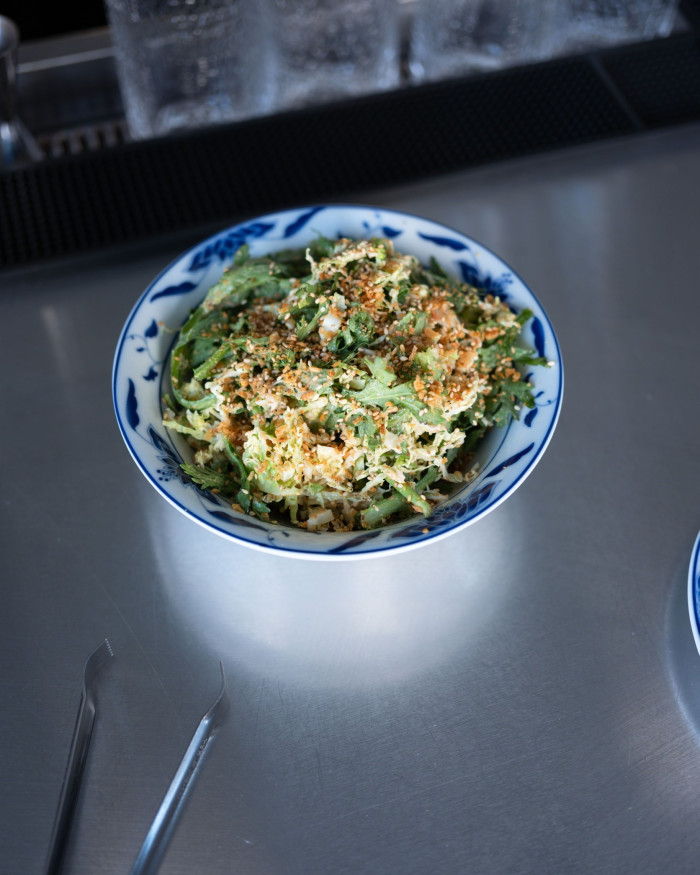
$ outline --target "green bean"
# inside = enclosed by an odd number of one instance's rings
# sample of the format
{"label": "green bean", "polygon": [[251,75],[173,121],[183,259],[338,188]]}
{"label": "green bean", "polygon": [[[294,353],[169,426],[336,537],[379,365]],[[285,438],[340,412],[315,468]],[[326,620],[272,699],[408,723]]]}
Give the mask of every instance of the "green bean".
{"label": "green bean", "polygon": [[232,354],[234,348],[229,344],[223,344],[218,347],[214,353],[197,368],[194,371],[193,375],[195,380],[201,380],[207,377],[218,363]]}
{"label": "green bean", "polygon": [[395,483],[395,490],[414,508],[419,510],[428,515],[431,510],[431,506],[429,502],[421,497],[413,487],[406,483]]}
{"label": "green bean", "polygon": [[391,515],[406,508],[410,504],[419,502],[418,506],[422,508],[427,504],[426,516],[430,513],[431,508],[427,501],[419,497],[420,493],[424,492],[440,475],[440,470],[435,467],[430,467],[416,484],[415,488],[404,487],[403,495],[397,483],[394,492],[391,496],[376,501],[362,512],[361,517],[365,527],[372,528],[380,524]]}
{"label": "green bean", "polygon": [[360,514],[364,528],[373,528],[381,524],[383,520],[395,513],[403,509],[408,503],[403,496],[395,492],[391,496],[375,501]]}

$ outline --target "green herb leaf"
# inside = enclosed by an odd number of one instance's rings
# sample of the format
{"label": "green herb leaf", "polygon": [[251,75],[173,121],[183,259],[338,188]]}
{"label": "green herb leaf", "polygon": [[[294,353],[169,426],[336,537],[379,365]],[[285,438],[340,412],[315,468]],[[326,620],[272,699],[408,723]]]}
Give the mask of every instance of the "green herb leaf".
{"label": "green herb leaf", "polygon": [[365,387],[359,392],[352,392],[348,394],[363,405],[374,406],[384,408],[390,403],[405,407],[417,415],[426,407],[418,398],[412,383],[403,383],[393,387],[388,386],[376,379],[370,379]]}
{"label": "green herb leaf", "polygon": [[222,489],[226,482],[226,475],[220,472],[206,467],[202,467],[187,463],[182,463],[180,467],[195,483],[205,489]]}
{"label": "green herb leaf", "polygon": [[389,368],[387,359],[377,355],[374,359],[366,358],[363,359],[363,364],[368,368],[374,379],[386,386],[391,386],[396,378],[395,372]]}
{"label": "green herb leaf", "polygon": [[371,316],[365,310],[361,310],[352,315],[348,321],[346,328],[339,332],[328,345],[328,349],[335,354],[342,360],[348,360],[360,347],[365,346],[372,340],[375,332],[375,327]]}

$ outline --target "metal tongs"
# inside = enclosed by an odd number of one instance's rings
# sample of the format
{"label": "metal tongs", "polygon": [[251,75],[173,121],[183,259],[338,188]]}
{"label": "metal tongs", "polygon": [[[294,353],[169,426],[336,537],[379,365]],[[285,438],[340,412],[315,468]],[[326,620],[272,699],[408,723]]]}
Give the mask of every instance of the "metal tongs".
{"label": "metal tongs", "polygon": [[229,700],[226,690],[223,664],[220,663],[222,686],[218,697],[206,714],[202,717],[158,810],[129,875],[150,875],[158,869],[188,787],[205,752],[207,745],[229,709]]}
{"label": "metal tongs", "polygon": [[[115,655],[106,639],[86,660],[82,695],[52,836],[46,869],[47,875],[57,875],[61,870],[96,716],[95,681],[101,669]],[[222,682],[221,690],[215,702],[200,721],[159,808],[131,871],[131,875],[146,875],[157,871],[188,788],[209,742],[229,709],[223,666],[220,662]]]}
{"label": "metal tongs", "polygon": [[82,694],[69,754],[68,762],[62,786],[57,813],[54,825],[46,870],[49,875],[54,875],[60,871],[87,756],[96,714],[96,707],[94,691],[96,678],[102,668],[114,655],[109,642],[106,638],[93,652],[85,662]]}

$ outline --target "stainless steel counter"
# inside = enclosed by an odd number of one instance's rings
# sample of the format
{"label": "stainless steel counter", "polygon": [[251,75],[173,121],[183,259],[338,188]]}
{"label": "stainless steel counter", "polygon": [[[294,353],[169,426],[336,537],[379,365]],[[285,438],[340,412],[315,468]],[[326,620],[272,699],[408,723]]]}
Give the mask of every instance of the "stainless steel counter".
{"label": "stainless steel counter", "polygon": [[220,659],[226,672],[232,710],[206,754],[163,862],[163,874],[354,875],[361,873],[695,873],[700,855],[700,664],[684,607],[687,565],[700,518],[700,420],[698,354],[700,331],[700,126],[690,126],[472,171],[395,190],[359,193],[352,199],[412,211],[457,227],[498,252],[534,289],[555,324],[564,356],[567,389],[557,432],[540,465],[513,497],[476,525],[442,542],[396,557],[334,564],[286,560],[235,546],[195,526],[162,500],[135,468],[118,432],[109,397],[112,357],[121,326],[145,284],[181,250],[213,229],[204,227],[181,238],[0,275],[0,356],[2,375],[0,692],[0,872],[18,875],[42,872],[79,699],[84,659],[107,635],[117,656],[99,678],[97,721],[67,861],[70,873],[127,873],[197,723],[218,693]]}

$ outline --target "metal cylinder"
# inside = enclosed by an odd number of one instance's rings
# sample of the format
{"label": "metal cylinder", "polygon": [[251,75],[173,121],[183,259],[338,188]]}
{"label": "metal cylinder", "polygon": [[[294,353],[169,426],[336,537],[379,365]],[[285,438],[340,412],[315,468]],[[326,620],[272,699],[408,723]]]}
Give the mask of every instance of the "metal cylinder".
{"label": "metal cylinder", "polygon": [[14,22],[4,16],[0,16],[0,123],[13,123],[15,116],[17,50],[19,43],[19,32]]}

